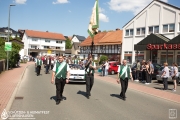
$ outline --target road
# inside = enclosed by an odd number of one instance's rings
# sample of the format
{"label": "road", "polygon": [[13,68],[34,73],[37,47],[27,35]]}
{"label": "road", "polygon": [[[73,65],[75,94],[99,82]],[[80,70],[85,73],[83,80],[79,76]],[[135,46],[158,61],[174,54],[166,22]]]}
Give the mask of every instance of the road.
{"label": "road", "polygon": [[[46,113],[32,113],[29,118],[34,118],[37,120],[169,120],[169,109],[177,109],[177,119],[180,119],[180,104],[175,103],[162,99],[158,98],[142,93],[128,89],[126,96],[128,100],[124,101],[118,98],[121,89],[119,84],[114,84],[104,81],[96,79],[91,93],[92,95],[89,100],[85,96],[85,84],[80,84],[76,83],[70,84],[66,84],[64,91],[64,96],[67,98],[58,105],[56,105],[55,99],[55,85],[50,83],[51,78],[51,74],[44,74],[44,67],[40,76],[36,76],[34,69],[34,65],[30,65],[27,69],[25,73],[20,86],[18,90],[16,96],[18,98],[13,101],[10,111],[23,111],[25,112],[46,111]],[[23,99],[18,99],[19,98],[23,97]]]}

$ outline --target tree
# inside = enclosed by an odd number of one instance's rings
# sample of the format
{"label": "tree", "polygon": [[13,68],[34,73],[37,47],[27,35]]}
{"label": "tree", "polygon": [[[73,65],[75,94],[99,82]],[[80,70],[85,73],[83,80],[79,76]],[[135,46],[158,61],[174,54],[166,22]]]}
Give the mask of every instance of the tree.
{"label": "tree", "polygon": [[104,61],[105,61],[109,58],[107,56],[103,55],[100,57],[100,62],[98,63],[102,64],[103,62]]}
{"label": "tree", "polygon": [[67,49],[71,49],[72,47],[71,41],[68,37],[66,40],[66,44],[65,48]]}

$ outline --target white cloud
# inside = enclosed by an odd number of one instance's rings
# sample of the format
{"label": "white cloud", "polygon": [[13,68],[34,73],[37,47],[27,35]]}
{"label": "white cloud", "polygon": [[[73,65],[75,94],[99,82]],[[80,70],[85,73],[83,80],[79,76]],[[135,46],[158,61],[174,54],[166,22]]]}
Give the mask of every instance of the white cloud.
{"label": "white cloud", "polygon": [[20,4],[25,4],[27,0],[15,0],[15,3]]}
{"label": "white cloud", "polygon": [[103,8],[99,7],[99,20],[103,22],[109,22],[109,18],[104,14],[105,10]]}
{"label": "white cloud", "polygon": [[[153,1],[151,0],[110,0],[110,2],[108,2],[110,9],[118,12],[126,11],[130,11],[134,13],[135,14],[136,14],[142,10],[144,8],[151,2]],[[168,2],[168,0],[162,0],[160,1]]]}
{"label": "white cloud", "polygon": [[99,13],[99,20],[105,22],[109,22],[109,18],[104,14],[103,13]]}
{"label": "white cloud", "polygon": [[60,4],[69,3],[69,1],[67,0],[58,0],[55,2],[52,3],[55,4]]}

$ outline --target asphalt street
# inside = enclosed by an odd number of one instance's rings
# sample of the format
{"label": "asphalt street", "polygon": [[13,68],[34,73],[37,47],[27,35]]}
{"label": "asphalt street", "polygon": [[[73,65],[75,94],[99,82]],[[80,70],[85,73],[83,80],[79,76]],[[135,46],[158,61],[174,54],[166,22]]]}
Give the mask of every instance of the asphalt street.
{"label": "asphalt street", "polygon": [[16,99],[14,100],[10,111],[22,111],[27,112],[27,111],[31,112],[31,118],[35,118],[37,120],[169,120],[169,109],[173,109],[177,110],[177,120],[180,119],[180,104],[175,103],[162,99],[158,98],[142,93],[128,89],[127,94],[126,92],[127,100],[125,101],[119,99],[119,95],[121,88],[119,84],[114,84],[100,80],[96,79],[92,90],[90,99],[85,98],[85,92],[86,88],[85,84],[74,83],[66,84],[65,87],[63,95],[67,98],[58,105],[56,105],[55,98],[56,90],[54,85],[50,83],[51,79],[51,74],[44,74],[44,68],[42,68],[40,77],[35,75],[34,69],[34,65],[30,65],[27,69],[25,73],[20,86],[18,90],[16,95]]}

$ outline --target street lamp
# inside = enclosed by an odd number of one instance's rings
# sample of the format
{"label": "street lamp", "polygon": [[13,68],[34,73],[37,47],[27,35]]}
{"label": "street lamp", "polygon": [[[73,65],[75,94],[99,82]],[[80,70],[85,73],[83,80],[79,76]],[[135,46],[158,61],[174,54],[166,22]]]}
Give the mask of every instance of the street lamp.
{"label": "street lamp", "polygon": [[[9,41],[9,34],[10,22],[10,10],[11,6],[16,6],[12,4],[10,5],[9,6],[9,11],[8,24],[8,43]],[[7,51],[7,69],[8,71],[8,66],[9,60],[8,62],[9,51]]]}

